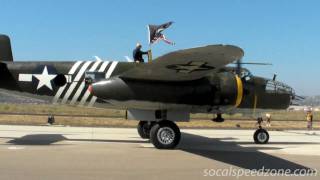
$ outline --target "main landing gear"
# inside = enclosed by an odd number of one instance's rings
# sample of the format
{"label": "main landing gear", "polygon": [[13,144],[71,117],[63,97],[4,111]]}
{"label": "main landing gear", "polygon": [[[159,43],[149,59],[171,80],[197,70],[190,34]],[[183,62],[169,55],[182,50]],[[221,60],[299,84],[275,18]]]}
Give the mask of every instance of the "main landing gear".
{"label": "main landing gear", "polygon": [[151,128],[154,124],[156,122],[148,121],[140,121],[137,127],[138,134],[139,134],[142,139],[149,139],[150,137],[150,132]]}
{"label": "main landing gear", "polygon": [[259,129],[256,130],[253,136],[254,140],[255,143],[258,144],[267,144],[269,140],[269,134],[266,129],[264,129],[260,126],[259,125]]}
{"label": "main landing gear", "polygon": [[[146,139],[150,139],[150,142],[158,149],[172,149],[176,147],[179,143],[181,138],[181,135],[179,127],[172,121],[166,120],[155,122],[157,121],[140,121],[137,129],[139,134],[141,138]],[[268,143],[269,139],[269,134],[266,129],[264,129],[260,126],[259,125],[259,129],[256,130],[253,136],[254,142],[257,144],[264,144]]]}
{"label": "main landing gear", "polygon": [[138,132],[141,137],[145,139],[150,138],[150,141],[156,148],[161,149],[172,149],[176,147],[180,141],[181,135],[179,127],[172,121],[164,120],[158,122],[154,122],[140,121],[138,125]]}

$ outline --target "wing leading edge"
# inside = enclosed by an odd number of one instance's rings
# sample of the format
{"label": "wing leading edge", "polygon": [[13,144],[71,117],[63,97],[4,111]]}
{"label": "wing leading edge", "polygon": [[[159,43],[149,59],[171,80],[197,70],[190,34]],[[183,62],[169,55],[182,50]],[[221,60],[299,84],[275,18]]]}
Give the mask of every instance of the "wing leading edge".
{"label": "wing leading edge", "polygon": [[242,58],[244,54],[243,50],[238,47],[230,45],[208,45],[208,46],[186,49],[172,52],[157,58],[153,61],[142,65],[128,71],[120,75],[120,78],[127,79],[151,80],[158,81],[187,81],[199,79],[207,75],[208,73],[213,71],[226,65]]}

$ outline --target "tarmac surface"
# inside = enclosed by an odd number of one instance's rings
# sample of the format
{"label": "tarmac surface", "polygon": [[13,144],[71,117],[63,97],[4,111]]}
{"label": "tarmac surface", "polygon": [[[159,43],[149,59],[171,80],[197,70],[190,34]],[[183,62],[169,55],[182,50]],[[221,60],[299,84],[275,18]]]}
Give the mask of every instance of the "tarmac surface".
{"label": "tarmac surface", "polygon": [[[277,174],[279,179],[319,179],[320,163],[320,131],[270,131],[270,143],[265,145],[258,145],[253,143],[252,135],[255,130],[214,130],[182,129],[182,140],[176,150],[157,150],[146,140],[140,139],[135,129],[129,128],[102,128],[80,127],[38,126],[16,126],[0,125],[0,179],[30,180],[45,179],[53,180],[88,179],[196,179],[270,179],[274,172],[279,172],[283,169],[291,172],[286,176]],[[243,175],[244,171],[252,172],[262,170],[264,178],[253,175]],[[303,173],[310,172],[304,176],[297,176],[293,172],[298,170]],[[274,171],[267,172],[270,168]]]}

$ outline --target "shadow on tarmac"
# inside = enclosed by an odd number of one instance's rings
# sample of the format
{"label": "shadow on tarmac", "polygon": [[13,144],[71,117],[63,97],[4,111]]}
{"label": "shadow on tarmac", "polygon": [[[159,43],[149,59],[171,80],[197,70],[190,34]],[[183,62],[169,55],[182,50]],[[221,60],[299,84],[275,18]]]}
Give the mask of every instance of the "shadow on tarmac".
{"label": "shadow on tarmac", "polygon": [[[149,141],[147,140],[116,140],[96,139],[69,139],[60,134],[34,134],[30,135],[26,135],[18,138],[11,138],[9,139],[13,139],[6,142],[8,143],[16,145],[51,145],[58,142],[66,140],[71,141],[81,141],[100,142],[106,142],[125,143],[146,143]],[[9,137],[0,137],[1,138],[7,138]]]}
{"label": "shadow on tarmac", "polygon": [[[315,173],[315,170],[305,166],[268,154],[259,151],[259,150],[274,149],[280,149],[282,148],[268,147],[264,147],[260,145],[253,147],[243,147],[239,145],[243,143],[240,143],[232,141],[221,141],[221,139],[215,138],[210,138],[192,134],[187,133],[183,133],[181,142],[179,145],[178,149],[210,159],[226,163],[235,166],[240,167],[245,169],[256,170],[264,169],[265,171],[268,169],[284,170],[289,169],[292,173],[296,170],[304,170],[311,173]],[[296,142],[296,144],[306,144],[308,143],[302,142]],[[253,144],[253,142],[250,143],[246,142],[246,144]],[[295,144],[294,142],[289,144]]]}
{"label": "shadow on tarmac", "polygon": [[26,135],[19,138],[11,138],[13,139],[7,142],[8,143],[16,145],[50,145],[57,142],[65,140],[67,140],[63,135],[59,134],[33,134],[31,135]]}
{"label": "shadow on tarmac", "polygon": [[[235,142],[229,140],[234,140],[234,138],[210,138],[187,133],[182,133],[182,138],[180,143],[177,148],[177,149],[213,160],[218,161],[242,168],[251,170],[270,169],[283,170],[290,169],[290,173],[298,169],[302,169],[311,173],[315,172],[313,169],[272,155],[261,152],[258,150],[271,150],[282,149],[275,147],[267,147],[259,145],[252,147],[243,147],[239,144],[253,144],[253,142]],[[145,140],[112,140],[90,139],[69,139],[60,134],[31,134],[33,135],[28,135],[18,138],[12,138],[7,143],[18,145],[51,145],[57,142],[66,140],[73,141],[85,141],[104,142],[127,143],[145,143],[149,141]],[[285,144],[313,144],[315,143],[297,142],[284,143]],[[274,145],[279,143],[270,143]],[[7,136],[2,138],[8,138]],[[223,141],[228,140],[230,141]]]}

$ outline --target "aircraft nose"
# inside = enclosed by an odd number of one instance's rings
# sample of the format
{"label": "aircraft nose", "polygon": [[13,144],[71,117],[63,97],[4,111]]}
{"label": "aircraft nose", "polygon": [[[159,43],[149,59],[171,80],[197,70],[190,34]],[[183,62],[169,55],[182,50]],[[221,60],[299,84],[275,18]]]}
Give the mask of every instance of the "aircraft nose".
{"label": "aircraft nose", "polygon": [[281,88],[281,89],[289,94],[293,94],[294,92],[293,88],[286,84],[282,82],[278,82],[279,88]]}
{"label": "aircraft nose", "polygon": [[288,107],[292,102],[295,97],[295,93],[293,88],[289,86],[282,82],[273,80],[269,79],[271,80],[267,80],[265,92],[267,93],[265,94],[267,98],[264,100],[267,102],[269,102],[270,106],[272,106],[273,107],[269,109],[284,109]]}
{"label": "aircraft nose", "polygon": [[277,89],[279,93],[286,94],[288,94],[290,97],[290,104],[294,103],[293,102],[293,99],[294,101],[297,97],[297,96],[293,88],[290,86],[282,82],[278,82],[280,81],[276,82],[276,89]]}
{"label": "aircraft nose", "polygon": [[295,93],[294,89],[290,86],[282,82],[279,82],[279,85],[280,83],[282,87],[281,87],[284,92],[290,95],[291,95],[291,99],[295,97]]}

